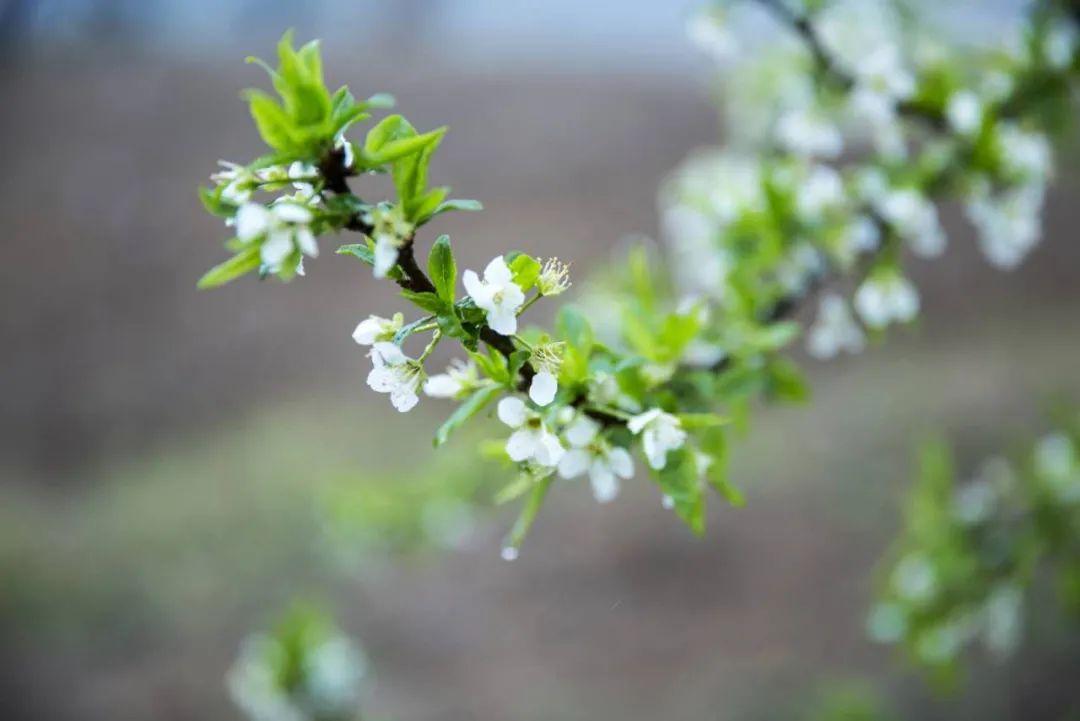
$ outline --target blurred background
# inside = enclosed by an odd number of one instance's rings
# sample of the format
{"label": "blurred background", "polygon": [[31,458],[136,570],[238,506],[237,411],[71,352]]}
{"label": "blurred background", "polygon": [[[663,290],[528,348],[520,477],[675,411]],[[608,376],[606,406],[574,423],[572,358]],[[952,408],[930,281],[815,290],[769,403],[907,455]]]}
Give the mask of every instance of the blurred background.
{"label": "blurred background", "polygon": [[[1003,275],[983,262],[965,225],[945,209],[952,244],[946,261],[914,266],[928,311],[922,323],[858,358],[809,366],[815,398],[803,407],[765,410],[735,449],[733,478],[749,492],[745,510],[714,502],[707,538],[695,539],[661,505],[657,490],[640,478],[611,506],[595,505],[582,483],[553,494],[517,563],[501,562],[497,551],[514,509],[480,515],[434,486],[479,495],[501,472],[476,462],[465,435],[436,457],[428,440],[446,408],[430,401],[405,418],[363,385],[368,363],[349,335],[362,316],[397,310],[396,294],[324,244],[306,279],[287,285],[246,280],[214,292],[195,292],[196,278],[223,257],[221,224],[204,213],[194,191],[221,158],[243,161],[262,152],[238,90],[265,80],[243,57],[269,56],[283,28],[323,39],[329,85],[349,84],[357,96],[389,90],[416,127],[451,126],[433,169],[434,179],[486,204],[486,212],[440,219],[465,267],[478,268],[498,247],[572,258],[577,279],[603,264],[628,234],[656,235],[656,185],[690,150],[723,137],[710,97],[708,66],[683,37],[694,2],[434,0],[0,0],[0,147],[8,175],[0,200],[5,223],[0,290],[0,716],[6,719],[240,719],[222,681],[242,638],[298,595],[328,598],[344,628],[362,640],[376,672],[368,705],[383,717],[414,720],[791,719],[817,684],[854,675],[877,681],[912,719],[1060,719],[1080,708],[1080,647],[1052,612],[1034,614],[1027,644],[1007,666],[979,664],[964,692],[941,700],[890,653],[862,638],[875,564],[896,526],[916,441],[939,430],[958,441],[962,469],[1004,444],[1042,432],[1046,407],[1080,397],[1077,155],[1067,150],[1046,213],[1046,241],[1017,272]],[[948,15],[988,27],[1019,2],[950,3]]]}

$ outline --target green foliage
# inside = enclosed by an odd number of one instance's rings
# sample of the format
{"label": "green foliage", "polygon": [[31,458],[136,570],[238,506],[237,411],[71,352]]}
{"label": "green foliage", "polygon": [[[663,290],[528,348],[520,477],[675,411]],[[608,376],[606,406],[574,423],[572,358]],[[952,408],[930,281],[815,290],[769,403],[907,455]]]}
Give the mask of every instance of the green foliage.
{"label": "green foliage", "polygon": [[877,640],[901,644],[909,656],[941,684],[952,685],[959,679],[963,648],[978,640],[997,657],[1009,656],[1019,644],[1023,635],[1025,597],[1039,574],[1056,575],[1066,609],[1076,609],[1072,582],[1080,556],[1080,419],[1070,419],[1064,428],[1048,435],[1014,459],[995,458],[983,465],[969,482],[959,484],[950,450],[942,441],[927,442],[921,450],[918,478],[907,503],[904,530],[883,570],[880,597],[868,620],[869,633]]}

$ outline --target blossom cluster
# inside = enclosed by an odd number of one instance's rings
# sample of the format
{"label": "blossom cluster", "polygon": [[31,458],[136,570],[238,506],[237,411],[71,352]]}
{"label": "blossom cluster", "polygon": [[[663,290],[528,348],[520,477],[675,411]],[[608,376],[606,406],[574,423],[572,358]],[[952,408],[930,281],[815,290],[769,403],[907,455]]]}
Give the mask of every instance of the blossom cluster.
{"label": "blossom cluster", "polygon": [[[696,152],[667,182],[660,201],[674,273],[683,291],[710,299],[716,326],[730,325],[733,316],[767,319],[774,308],[810,294],[831,275],[851,279],[851,295],[832,291],[820,299],[817,319],[805,337],[808,351],[821,359],[862,350],[867,337],[890,325],[914,321],[920,310],[919,293],[904,269],[906,256],[934,259],[946,252],[947,237],[937,212],[940,201],[961,202],[986,259],[1000,268],[1015,268],[1038,242],[1045,189],[1052,176],[1052,154],[1047,132],[1048,109],[1066,114],[1080,66],[1080,35],[1075,17],[1053,3],[1037,3],[1030,17],[1005,19],[1005,28],[981,43],[951,41],[928,23],[903,22],[894,4],[880,0],[836,0],[816,4],[775,0],[732,0],[718,3],[691,21],[690,37],[716,61],[733,137],[726,147]],[[780,25],[787,42],[741,43],[740,28],[764,24]]]}
{"label": "blossom cluster", "polygon": [[[533,304],[560,296],[570,288],[569,264],[516,251],[499,253],[480,270],[459,271],[449,236],[434,238],[423,267],[418,257],[424,229],[443,212],[480,210],[477,201],[449,199],[449,188],[429,185],[429,166],[447,129],[418,132],[402,115],[389,115],[371,126],[361,142],[346,136],[393,100],[381,94],[359,103],[344,86],[332,94],[325,85],[317,43],[294,50],[289,34],[278,44],[279,65],[268,70],[279,98],[257,90],[247,91],[253,120],[271,152],[247,165],[226,163],[202,194],[204,204],[236,234],[225,245],[234,255],[202,278],[202,287],[215,287],[249,273],[288,280],[304,273],[304,258],[317,258],[319,238],[337,232],[358,232],[360,242],[341,245],[336,253],[363,262],[375,278],[393,282],[414,311],[360,317],[352,335],[370,361],[366,384],[402,413],[416,408],[424,396],[458,403],[434,436],[438,446],[478,414],[495,415],[506,429],[496,454],[516,472],[499,498],[526,497],[503,556],[512,558],[555,479],[587,478],[597,501],[610,501],[640,465],[652,474],[663,502],[698,533],[704,531],[707,488],[738,505],[743,497],[726,477],[727,422],[742,418],[756,398],[794,400],[807,394],[798,369],[781,354],[803,330],[790,316],[798,301],[839,273],[857,280],[852,302],[836,290],[822,297],[818,318],[805,335],[811,352],[822,357],[863,349],[868,332],[916,317],[920,297],[901,267],[905,249],[924,257],[940,256],[947,242],[934,205],[940,194],[966,197],[992,260],[1017,259],[1033,244],[1039,225],[1032,215],[1050,175],[1049,149],[1025,96],[1036,86],[1040,105],[1066,97],[1078,66],[1074,28],[1064,16],[1047,15],[1025,27],[1023,50],[988,52],[980,62],[995,69],[995,90],[972,94],[967,62],[947,54],[916,54],[896,37],[880,37],[861,55],[840,43],[846,3],[827,4],[805,19],[783,2],[758,0],[795,30],[803,44],[784,51],[783,84],[757,102],[768,113],[765,138],[690,158],[662,191],[670,268],[639,245],[610,273],[585,284],[586,312],[563,304],[552,329],[530,328],[521,317]],[[693,34],[726,63],[737,62],[754,78],[753,59],[737,57],[715,13],[695,23]],[[349,182],[375,173],[391,176],[392,196],[372,202],[373,191],[355,195]],[[428,360],[440,342],[455,342],[460,355],[444,372],[429,374]],[[859,148],[858,129],[870,129],[870,151]]]}
{"label": "blossom cluster", "polygon": [[937,443],[924,448],[920,478],[909,501],[905,528],[883,571],[880,595],[868,619],[868,632],[877,641],[901,644],[918,663],[947,680],[955,673],[962,650],[977,640],[996,656],[1010,655],[1022,639],[1025,602],[1037,573],[1055,572],[1063,600],[1074,613],[1080,612],[1080,420],[1076,417],[1059,429],[1046,435],[1016,459],[991,458],[967,481],[958,484],[948,449]]}
{"label": "blossom cluster", "polygon": [[298,605],[288,611],[270,632],[254,634],[244,641],[239,656],[228,673],[227,684],[232,699],[252,721],[311,721],[358,718],[358,708],[367,662],[360,648],[337,628],[326,614],[313,607]]}

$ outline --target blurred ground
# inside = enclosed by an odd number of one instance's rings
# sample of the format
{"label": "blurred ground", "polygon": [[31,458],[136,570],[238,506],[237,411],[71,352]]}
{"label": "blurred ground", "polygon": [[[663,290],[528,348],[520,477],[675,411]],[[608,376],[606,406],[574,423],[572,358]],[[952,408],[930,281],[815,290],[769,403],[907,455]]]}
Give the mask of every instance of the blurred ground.
{"label": "blurred ground", "polygon": [[[0,196],[0,215],[10,222],[0,274],[0,474],[0,716],[13,719],[235,719],[221,680],[240,638],[296,592],[330,592],[349,628],[363,638],[377,669],[375,708],[398,719],[785,719],[802,686],[829,675],[896,671],[887,654],[860,640],[871,567],[892,528],[913,442],[939,428],[961,441],[962,458],[973,460],[1001,442],[1040,431],[1046,403],[1080,396],[1075,182],[1066,177],[1051,199],[1046,243],[1016,274],[1002,275],[981,263],[966,232],[956,231],[948,261],[918,268],[929,312],[921,329],[898,334],[863,358],[814,368],[815,399],[809,406],[764,412],[737,452],[734,478],[750,491],[749,507],[737,512],[714,503],[709,536],[695,541],[660,507],[654,490],[641,482],[613,507],[596,507],[580,486],[555,495],[517,564],[496,560],[505,515],[485,525],[462,551],[407,560],[353,562],[346,579],[329,560],[312,499],[329,485],[412,472],[430,459],[427,429],[438,423],[436,406],[405,421],[362,387],[366,363],[348,336],[362,314],[394,308],[394,296],[325,245],[307,279],[287,286],[244,282],[215,293],[195,293],[194,280],[220,256],[221,226],[203,214],[192,190],[220,158],[243,159],[259,151],[236,89],[262,79],[254,69],[117,53],[3,66],[0,135],[9,180]],[[580,278],[628,233],[655,230],[655,184],[693,146],[714,140],[715,118],[693,78],[451,73],[371,61],[353,65],[330,53],[330,76],[358,92],[393,89],[403,110],[419,127],[452,126],[433,173],[463,196],[484,200],[487,212],[445,220],[465,267],[479,267],[497,246],[572,257]],[[1040,614],[1034,649],[1005,669],[980,670],[976,690],[940,706],[908,675],[889,677],[915,719],[1055,718],[1076,703],[1076,645],[1054,632],[1053,614]]]}

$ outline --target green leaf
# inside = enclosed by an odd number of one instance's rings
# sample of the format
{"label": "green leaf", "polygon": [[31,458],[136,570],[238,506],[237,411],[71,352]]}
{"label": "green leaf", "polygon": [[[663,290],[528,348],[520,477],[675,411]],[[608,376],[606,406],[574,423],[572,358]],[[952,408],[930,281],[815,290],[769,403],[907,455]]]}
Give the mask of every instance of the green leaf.
{"label": "green leaf", "polygon": [[509,261],[508,266],[513,274],[513,280],[523,291],[527,291],[533,288],[539,276],[541,269],[541,265],[539,261],[524,253],[518,253]]}
{"label": "green leaf", "polygon": [[531,355],[530,351],[522,349],[511,352],[508,362],[508,382],[512,384],[516,382],[522,368],[528,361]]}
{"label": "green leaf", "polygon": [[589,375],[589,360],[595,341],[593,330],[587,319],[575,307],[567,305],[560,309],[556,321],[556,328],[560,338],[566,343],[563,354],[563,361],[560,371],[560,380],[565,386],[584,381]]}
{"label": "green leaf", "polygon": [[487,386],[476,391],[460,405],[456,409],[437,431],[434,440],[434,446],[438,447],[445,444],[451,434],[483,409],[493,400],[503,393],[503,389],[498,386]]}
{"label": "green leaf", "polygon": [[248,90],[246,96],[250,106],[250,111],[259,133],[263,140],[271,147],[281,152],[291,152],[296,150],[293,122],[284,109],[265,92],[258,90]]}
{"label": "green leaf", "polygon": [[447,129],[443,127],[418,136],[426,141],[417,151],[400,158],[393,163],[391,170],[395,187],[406,217],[410,222],[417,223],[420,219],[420,210],[424,204],[426,194],[428,170],[431,158],[438,147]]}
{"label": "green leaf", "polygon": [[441,299],[434,293],[430,292],[416,292],[404,289],[400,291],[401,296],[410,301],[422,309],[435,314],[440,314],[445,310],[445,305]]}
{"label": "green leaf", "polygon": [[507,364],[505,357],[495,351],[491,350],[487,353],[475,352],[469,352],[470,356],[485,375],[501,385],[505,385],[509,383],[510,377]]}
{"label": "green leaf", "polygon": [[349,244],[338,247],[336,254],[349,255],[357,258],[368,265],[374,266],[374,254],[372,249],[365,244]]}
{"label": "green leaf", "polygon": [[211,269],[198,280],[197,287],[201,289],[206,289],[220,286],[234,279],[259,268],[261,262],[258,246],[251,246]]}
{"label": "green leaf", "polygon": [[364,163],[369,166],[379,166],[394,162],[418,152],[434,141],[430,134],[419,135],[413,127],[402,115],[391,115],[376,124],[367,134],[361,155]]}
{"label": "green leaf", "polygon": [[685,413],[677,415],[684,429],[692,430],[710,428],[726,425],[729,423],[729,419],[719,415],[711,413]]}
{"label": "green leaf", "polygon": [[696,461],[692,452],[687,447],[668,452],[665,468],[654,473],[660,487],[664,494],[670,497],[674,503],[674,510],[695,534],[702,535],[705,529],[705,505]]}
{"label": "green leaf", "polygon": [[478,200],[458,199],[451,199],[440,202],[431,215],[433,217],[440,214],[451,211],[458,211],[477,212],[483,210],[482,204]]}
{"label": "green leaf", "polygon": [[802,373],[794,363],[786,359],[776,358],[769,363],[767,370],[767,393],[772,397],[778,400],[792,402],[804,402],[809,396],[809,388]]}
{"label": "green leaf", "polygon": [[429,275],[436,288],[437,295],[448,305],[453,305],[456,294],[456,282],[457,270],[448,235],[440,235],[432,246],[429,256],[428,263]]}
{"label": "green leaf", "polygon": [[534,486],[504,544],[508,548],[519,550],[533,524],[553,481],[553,476],[549,476],[536,481]]}
{"label": "green leaf", "polygon": [[786,346],[797,338],[801,331],[801,325],[795,321],[786,321],[784,322],[776,323],[756,329],[748,338],[748,342],[761,351],[776,351]]}

